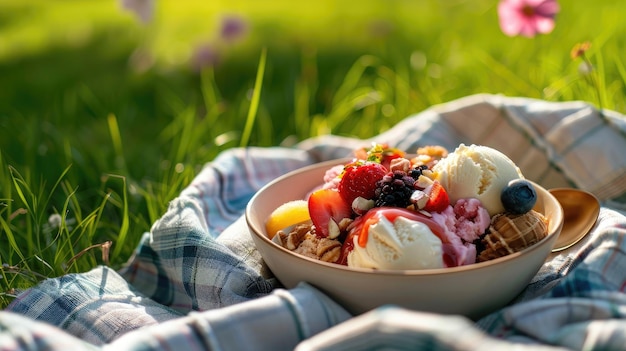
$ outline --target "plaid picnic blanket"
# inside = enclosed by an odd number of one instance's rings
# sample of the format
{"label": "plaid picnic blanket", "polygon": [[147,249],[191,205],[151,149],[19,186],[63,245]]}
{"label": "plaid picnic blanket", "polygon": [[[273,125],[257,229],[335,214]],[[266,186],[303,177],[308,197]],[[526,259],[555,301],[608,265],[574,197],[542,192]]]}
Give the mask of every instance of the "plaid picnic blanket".
{"label": "plaid picnic blanket", "polygon": [[[205,167],[170,205],[168,210],[144,236],[126,266],[118,271],[103,266],[84,273],[49,279],[22,293],[0,315],[0,350],[363,350],[378,349],[493,350],[626,349],[626,136],[626,117],[610,111],[600,111],[583,102],[557,103],[531,99],[480,94],[436,106],[407,118],[389,130],[364,141],[331,135],[307,140],[293,147],[237,148],[225,151]],[[508,306],[475,322],[461,316],[440,315],[385,306],[355,317],[305,281],[293,289],[284,289],[268,270],[256,250],[242,216],[247,202],[263,185],[285,173],[316,162],[343,157],[374,140],[411,152],[424,145],[441,145],[452,151],[459,143],[487,145],[503,151],[520,166],[526,177],[547,187],[579,187],[593,192],[604,205],[591,235],[567,251],[551,256],[522,294]]]}

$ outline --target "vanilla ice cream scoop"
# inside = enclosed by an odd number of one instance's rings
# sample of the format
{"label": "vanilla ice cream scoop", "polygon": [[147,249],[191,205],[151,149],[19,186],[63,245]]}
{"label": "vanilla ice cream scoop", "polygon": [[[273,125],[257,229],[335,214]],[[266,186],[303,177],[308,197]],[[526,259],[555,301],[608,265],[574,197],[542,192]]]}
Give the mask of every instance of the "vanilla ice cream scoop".
{"label": "vanilla ice cream scoop", "polygon": [[519,168],[503,153],[487,146],[473,145],[467,146],[461,143],[455,151],[439,161],[433,168],[435,176],[446,190],[452,204],[462,198],[475,198],[481,201],[482,205],[492,216],[505,210],[500,198],[502,191],[512,179],[524,178]]}
{"label": "vanilla ice cream scoop", "polygon": [[349,254],[347,260],[348,266],[353,267],[396,270],[411,269],[445,268],[443,257],[443,247],[442,242],[430,229],[426,224],[403,217],[396,217],[392,222],[384,216],[380,216],[377,222],[369,226],[367,242],[364,247],[355,242],[354,248]]}

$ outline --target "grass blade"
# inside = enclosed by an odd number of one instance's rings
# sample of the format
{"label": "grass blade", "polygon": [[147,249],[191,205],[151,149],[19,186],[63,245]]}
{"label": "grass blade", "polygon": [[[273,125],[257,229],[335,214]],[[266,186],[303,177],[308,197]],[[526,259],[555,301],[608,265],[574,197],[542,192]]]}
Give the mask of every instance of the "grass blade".
{"label": "grass blade", "polygon": [[121,203],[122,211],[122,221],[114,248],[112,253],[113,257],[117,257],[121,252],[125,245],[124,246],[129,229],[130,225],[129,220],[129,208],[128,203],[127,188],[126,177],[115,175],[109,175],[109,177],[120,179],[122,182],[122,205]]}
{"label": "grass blade", "polygon": [[116,116],[113,114],[108,114],[107,119],[110,134],[115,152],[116,157],[115,161],[115,165],[121,169],[126,170],[126,163],[124,158],[121,134],[120,131]]}
{"label": "grass blade", "polygon": [[266,62],[267,50],[264,48],[262,51],[258,67],[250,106],[241,139],[240,144],[241,147],[247,146],[249,142],[250,137],[258,109],[260,98]]}
{"label": "grass blade", "polygon": [[13,250],[20,258],[21,262],[23,262],[27,270],[30,270],[26,261],[26,259],[22,252],[22,249],[18,245],[15,237],[12,230],[7,222],[4,218],[0,217],[0,226],[5,234],[5,236],[10,246]]}

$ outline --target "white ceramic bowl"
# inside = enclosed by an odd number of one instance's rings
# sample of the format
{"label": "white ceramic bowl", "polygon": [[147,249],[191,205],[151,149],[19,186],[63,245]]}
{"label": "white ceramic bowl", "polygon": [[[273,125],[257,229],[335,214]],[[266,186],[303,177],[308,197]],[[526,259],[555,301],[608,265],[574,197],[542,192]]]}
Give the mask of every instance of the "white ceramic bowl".
{"label": "white ceramic bowl", "polygon": [[540,268],[550,253],[563,225],[563,211],[559,203],[547,190],[535,184],[538,200],[534,209],[543,214],[549,219],[548,234],[542,241],[522,251],[494,260],[465,266],[439,269],[387,271],[355,268],[319,261],[296,254],[272,242],[266,234],[265,223],[272,211],[285,202],[305,198],[310,191],[321,184],[325,171],[334,165],[343,164],[348,160],[336,160],[316,164],[292,172],[274,180],[253,196],[246,209],[246,220],[256,246],[268,266],[281,283],[287,288],[295,287],[300,281],[305,281],[320,289],[352,313],[359,314],[383,305],[392,304],[415,310],[447,314],[458,314],[477,319],[506,305],[523,290]]}

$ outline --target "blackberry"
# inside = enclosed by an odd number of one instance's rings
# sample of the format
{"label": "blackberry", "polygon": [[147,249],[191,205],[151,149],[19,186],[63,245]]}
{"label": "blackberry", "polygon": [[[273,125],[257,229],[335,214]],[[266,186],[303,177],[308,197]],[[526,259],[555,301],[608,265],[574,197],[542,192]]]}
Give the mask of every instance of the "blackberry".
{"label": "blackberry", "polygon": [[406,207],[410,205],[410,197],[414,190],[415,179],[403,171],[397,170],[387,174],[380,180],[376,183],[375,198],[375,206],[378,207],[386,206],[401,207]]}
{"label": "blackberry", "polygon": [[426,165],[419,165],[409,170],[409,175],[415,180],[416,180],[421,176],[423,171],[428,169],[428,166]]}

